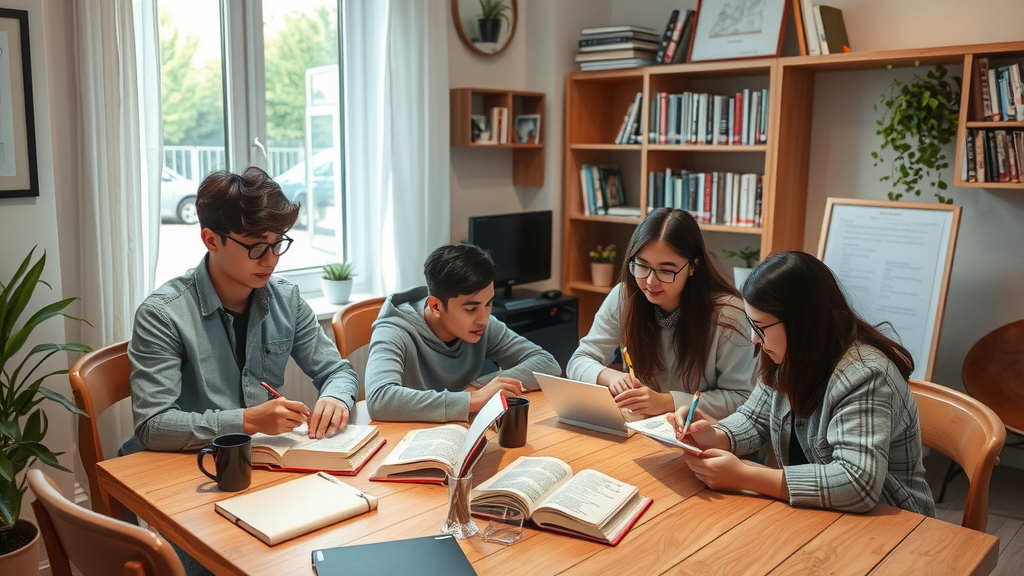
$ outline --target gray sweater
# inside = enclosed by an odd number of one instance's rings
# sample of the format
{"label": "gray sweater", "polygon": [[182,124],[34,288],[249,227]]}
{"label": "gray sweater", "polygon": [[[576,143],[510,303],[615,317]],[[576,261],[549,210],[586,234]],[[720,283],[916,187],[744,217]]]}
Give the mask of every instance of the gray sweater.
{"label": "gray sweater", "polygon": [[[717,419],[727,416],[745,401],[753,388],[753,373],[756,363],[752,341],[744,335],[749,331],[744,322],[742,309],[731,306],[719,306],[725,321],[737,329],[716,326],[700,382],[681,382],[677,376],[679,364],[673,339],[674,328],[662,328],[658,336],[659,346],[658,353],[665,370],[644,383],[658,391],[672,393],[676,409],[691,404],[693,392],[701,391],[700,408],[706,414]],[[621,283],[613,288],[600,307],[589,333],[583,339],[568,363],[567,374],[569,378],[595,384],[599,374],[611,361],[622,340],[621,320],[622,316],[621,301],[622,287]],[[740,299],[731,298],[729,303],[742,306]],[[686,322],[685,310],[679,321]]]}
{"label": "gray sweater", "polygon": [[487,377],[504,376],[520,380],[527,389],[535,390],[539,387],[532,372],[559,374],[560,368],[552,355],[509,329],[492,316],[480,341],[472,344],[459,339],[451,346],[438,339],[422,316],[428,294],[425,286],[391,295],[385,303],[373,328],[365,376],[366,401],[369,414],[374,420],[443,422],[469,420],[469,393],[462,390],[474,381],[478,381],[486,359],[494,361],[501,371]]}

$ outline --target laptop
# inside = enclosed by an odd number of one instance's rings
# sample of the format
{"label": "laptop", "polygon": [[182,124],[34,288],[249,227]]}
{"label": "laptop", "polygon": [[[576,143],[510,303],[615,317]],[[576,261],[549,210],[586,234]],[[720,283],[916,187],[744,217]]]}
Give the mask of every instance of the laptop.
{"label": "laptop", "polygon": [[[607,387],[534,372],[534,374],[546,398],[558,415],[559,421],[570,425],[577,426],[604,433],[621,436],[630,436],[636,431],[626,426],[626,418],[622,411],[616,404]],[[638,415],[638,419],[644,418]]]}

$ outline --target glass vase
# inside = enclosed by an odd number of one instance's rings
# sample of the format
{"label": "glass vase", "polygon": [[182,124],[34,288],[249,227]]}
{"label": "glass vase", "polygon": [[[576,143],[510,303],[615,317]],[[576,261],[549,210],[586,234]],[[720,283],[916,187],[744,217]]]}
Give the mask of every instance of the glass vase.
{"label": "glass vase", "polygon": [[449,504],[447,516],[442,528],[442,532],[454,536],[459,539],[475,536],[479,531],[471,516],[470,509],[470,495],[472,487],[472,473],[460,478],[448,477],[449,499]]}

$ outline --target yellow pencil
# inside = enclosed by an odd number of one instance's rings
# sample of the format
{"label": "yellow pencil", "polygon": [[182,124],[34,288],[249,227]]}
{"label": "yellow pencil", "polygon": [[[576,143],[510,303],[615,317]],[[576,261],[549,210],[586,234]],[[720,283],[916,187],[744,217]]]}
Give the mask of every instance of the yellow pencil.
{"label": "yellow pencil", "polygon": [[633,369],[631,360],[628,353],[627,349],[624,345],[622,348],[622,353],[624,361],[628,369],[628,371],[631,377],[635,378],[635,374]]}

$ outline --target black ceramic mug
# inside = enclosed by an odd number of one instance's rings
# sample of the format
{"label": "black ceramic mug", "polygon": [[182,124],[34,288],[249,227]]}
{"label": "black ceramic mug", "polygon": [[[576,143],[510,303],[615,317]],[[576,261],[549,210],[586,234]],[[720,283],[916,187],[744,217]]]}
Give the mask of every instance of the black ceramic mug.
{"label": "black ceramic mug", "polygon": [[[217,482],[219,490],[232,492],[244,490],[250,485],[251,477],[252,454],[251,449],[251,436],[241,433],[233,433],[216,436],[212,442],[212,446],[204,448],[198,453],[197,460],[200,470],[207,476]],[[211,452],[215,461],[216,475],[210,473],[203,466],[204,455]]]}
{"label": "black ceramic mug", "polygon": [[500,446],[506,448],[516,448],[525,446],[527,439],[529,399],[521,397],[507,397],[508,408],[497,422],[498,432],[498,441]]}

